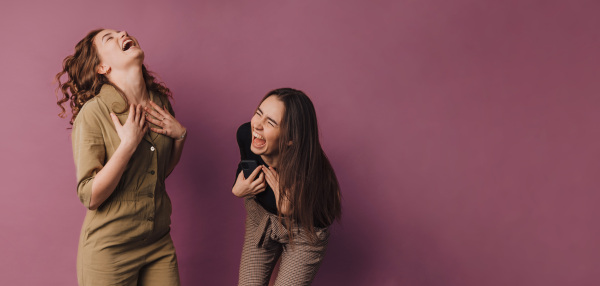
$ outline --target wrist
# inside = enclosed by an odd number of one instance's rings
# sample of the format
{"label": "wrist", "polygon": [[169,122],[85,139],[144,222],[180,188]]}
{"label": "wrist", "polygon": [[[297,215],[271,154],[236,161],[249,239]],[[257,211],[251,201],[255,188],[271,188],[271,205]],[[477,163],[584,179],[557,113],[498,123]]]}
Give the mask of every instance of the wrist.
{"label": "wrist", "polygon": [[241,190],[238,187],[237,189],[235,185],[232,189],[232,192],[235,196],[240,198],[243,197]]}
{"label": "wrist", "polygon": [[180,136],[173,138],[177,141],[181,141],[185,139],[187,135],[187,128],[186,130],[184,127],[183,132]]}
{"label": "wrist", "polygon": [[137,146],[132,142],[130,141],[121,141],[121,142],[117,148],[118,149],[120,149],[128,154],[132,155],[135,151]]}

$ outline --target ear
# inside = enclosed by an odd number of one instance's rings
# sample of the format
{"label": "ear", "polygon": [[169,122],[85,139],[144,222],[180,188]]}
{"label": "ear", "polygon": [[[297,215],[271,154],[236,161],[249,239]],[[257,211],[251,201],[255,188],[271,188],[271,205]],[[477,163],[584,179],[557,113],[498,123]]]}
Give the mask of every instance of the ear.
{"label": "ear", "polygon": [[97,73],[100,74],[107,74],[109,73],[111,68],[110,67],[110,66],[104,64],[100,64],[97,69]]}
{"label": "ear", "polygon": [[288,141],[287,145],[290,146],[293,144],[293,141],[289,140],[291,141]]}

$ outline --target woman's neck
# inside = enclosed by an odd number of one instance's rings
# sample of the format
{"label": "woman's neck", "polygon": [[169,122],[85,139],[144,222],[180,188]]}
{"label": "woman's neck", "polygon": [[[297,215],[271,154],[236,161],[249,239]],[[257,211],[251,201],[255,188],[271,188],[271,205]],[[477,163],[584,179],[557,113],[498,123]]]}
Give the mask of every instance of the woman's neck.
{"label": "woman's neck", "polygon": [[149,96],[145,82],[143,77],[142,68],[141,67],[133,69],[130,69],[126,71],[115,71],[110,74],[109,80],[119,88],[124,94],[130,104],[140,104],[144,105],[149,100]]}
{"label": "woman's neck", "polygon": [[278,153],[276,156],[261,155],[261,157],[266,164],[271,167],[276,168],[278,167],[278,163],[279,155]]}

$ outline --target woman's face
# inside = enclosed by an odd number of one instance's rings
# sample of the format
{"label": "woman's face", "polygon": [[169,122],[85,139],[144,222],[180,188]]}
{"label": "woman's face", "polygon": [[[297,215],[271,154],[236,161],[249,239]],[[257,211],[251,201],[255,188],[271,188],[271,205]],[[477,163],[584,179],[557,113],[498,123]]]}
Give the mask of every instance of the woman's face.
{"label": "woman's face", "polygon": [[126,31],[117,31],[109,29],[105,29],[97,34],[94,39],[94,43],[97,49],[100,60],[100,64],[98,68],[98,73],[105,74],[113,70],[124,70],[133,65],[141,66],[144,58],[144,54],[140,47],[136,39],[128,35]]}
{"label": "woman's face", "polygon": [[285,105],[274,95],[268,97],[260,104],[251,120],[252,138],[251,150],[254,154],[263,156],[264,157],[273,158],[279,156],[279,137],[281,129],[280,125],[285,111]]}

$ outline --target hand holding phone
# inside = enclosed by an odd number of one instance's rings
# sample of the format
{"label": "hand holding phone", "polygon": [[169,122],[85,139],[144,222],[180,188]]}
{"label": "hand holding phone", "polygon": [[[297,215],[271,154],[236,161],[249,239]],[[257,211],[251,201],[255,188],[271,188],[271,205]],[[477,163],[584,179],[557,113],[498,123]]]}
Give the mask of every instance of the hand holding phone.
{"label": "hand holding phone", "polygon": [[258,166],[258,164],[256,160],[242,160],[240,163],[244,174],[244,178],[248,178],[252,173]]}
{"label": "hand holding phone", "polygon": [[[242,170],[237,177],[236,182],[232,188],[232,193],[238,197],[242,197],[253,196],[265,190],[266,186],[264,175],[258,167],[258,163],[254,160],[243,160],[239,163]],[[246,179],[252,176],[252,180]]]}

